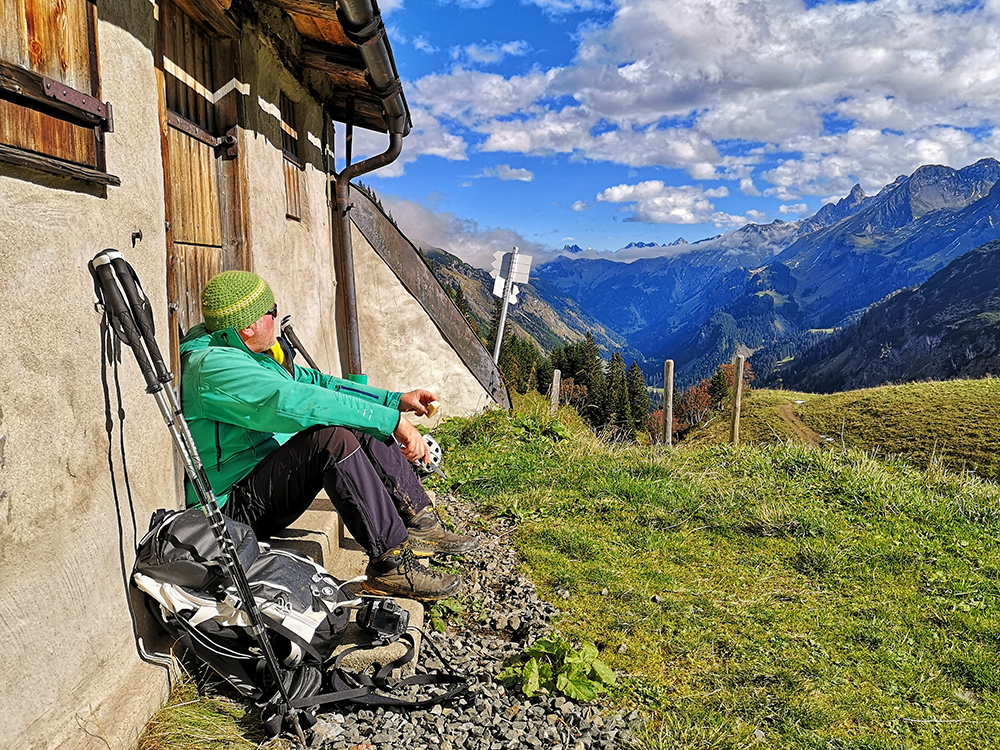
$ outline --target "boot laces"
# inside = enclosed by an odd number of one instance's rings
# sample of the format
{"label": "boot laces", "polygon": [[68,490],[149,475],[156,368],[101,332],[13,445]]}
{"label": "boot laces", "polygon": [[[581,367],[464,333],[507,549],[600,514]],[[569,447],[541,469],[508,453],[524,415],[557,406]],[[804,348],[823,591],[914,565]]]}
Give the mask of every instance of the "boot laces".
{"label": "boot laces", "polygon": [[435,579],[443,579],[443,574],[419,564],[416,558],[410,549],[406,548],[402,553],[399,566],[399,570],[408,580],[412,580],[412,573],[416,573],[422,575]]}

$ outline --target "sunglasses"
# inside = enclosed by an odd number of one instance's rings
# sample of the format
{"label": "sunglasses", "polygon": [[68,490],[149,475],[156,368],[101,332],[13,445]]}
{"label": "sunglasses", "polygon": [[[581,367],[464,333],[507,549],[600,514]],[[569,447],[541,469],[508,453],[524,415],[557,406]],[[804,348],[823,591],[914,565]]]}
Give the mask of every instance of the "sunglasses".
{"label": "sunglasses", "polygon": [[265,315],[269,315],[276,319],[277,318],[278,310],[276,303]]}

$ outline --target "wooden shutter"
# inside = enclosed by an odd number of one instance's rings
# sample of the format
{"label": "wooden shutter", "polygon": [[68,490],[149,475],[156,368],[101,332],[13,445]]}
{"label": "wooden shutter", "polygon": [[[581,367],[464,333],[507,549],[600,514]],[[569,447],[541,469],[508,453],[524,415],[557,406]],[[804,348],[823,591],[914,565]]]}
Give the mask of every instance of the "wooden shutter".
{"label": "wooden shutter", "polygon": [[[117,178],[103,179],[89,171],[105,171],[102,133],[112,130],[110,105],[100,102],[96,30],[97,20],[96,5],[90,0],[0,0],[0,158],[111,184],[118,184]],[[80,165],[83,169],[59,168],[59,162]]]}
{"label": "wooden shutter", "polygon": [[200,294],[206,282],[219,271],[248,267],[249,262],[242,234],[242,218],[235,138],[238,115],[237,95],[238,44],[235,39],[195,21],[186,11],[170,0],[160,0],[160,61],[164,76],[165,132],[165,190],[169,223],[167,265],[168,299],[170,303],[173,364],[177,367],[176,336],[201,321]]}
{"label": "wooden shutter", "polygon": [[297,121],[294,103],[287,95],[281,92],[280,99],[283,162],[286,203],[286,218],[301,220],[301,203],[300,182],[301,162]]}

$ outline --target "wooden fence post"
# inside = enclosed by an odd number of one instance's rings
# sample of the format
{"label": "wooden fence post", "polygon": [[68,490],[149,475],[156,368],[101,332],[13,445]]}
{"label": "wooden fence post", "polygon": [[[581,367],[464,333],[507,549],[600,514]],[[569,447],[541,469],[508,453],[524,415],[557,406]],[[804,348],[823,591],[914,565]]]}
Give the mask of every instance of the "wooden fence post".
{"label": "wooden fence post", "polygon": [[673,402],[674,360],[666,360],[664,364],[663,410],[663,427],[662,431],[663,439],[668,448],[672,447]]}
{"label": "wooden fence post", "polygon": [[561,376],[561,371],[558,369],[554,369],[550,397],[551,413],[554,417],[556,413],[560,398]]}
{"label": "wooden fence post", "polygon": [[734,386],[731,437],[731,442],[734,446],[739,444],[739,436],[740,418],[743,387],[743,377],[745,360],[745,356],[739,355],[734,362]]}

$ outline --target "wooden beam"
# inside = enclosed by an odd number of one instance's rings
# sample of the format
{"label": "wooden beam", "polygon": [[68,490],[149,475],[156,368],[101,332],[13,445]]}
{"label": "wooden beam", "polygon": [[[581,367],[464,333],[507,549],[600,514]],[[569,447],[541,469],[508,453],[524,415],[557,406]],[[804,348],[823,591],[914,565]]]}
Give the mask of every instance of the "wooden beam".
{"label": "wooden beam", "polygon": [[237,38],[239,37],[239,28],[226,13],[231,5],[232,0],[173,0],[176,5],[194,20],[208,26],[219,35]]}
{"label": "wooden beam", "polygon": [[322,0],[265,0],[265,1],[290,13],[305,15],[339,23],[337,16],[335,2],[326,2]]}
{"label": "wooden beam", "polygon": [[85,166],[66,162],[39,154],[22,150],[4,145],[0,145],[0,161],[21,166],[29,167],[52,174],[108,186],[120,186],[121,182],[119,177]]}
{"label": "wooden beam", "polygon": [[363,58],[356,48],[340,47],[314,40],[304,40],[300,60],[305,67],[326,72],[334,71],[339,72],[351,72],[361,76],[362,81],[366,67]]}

